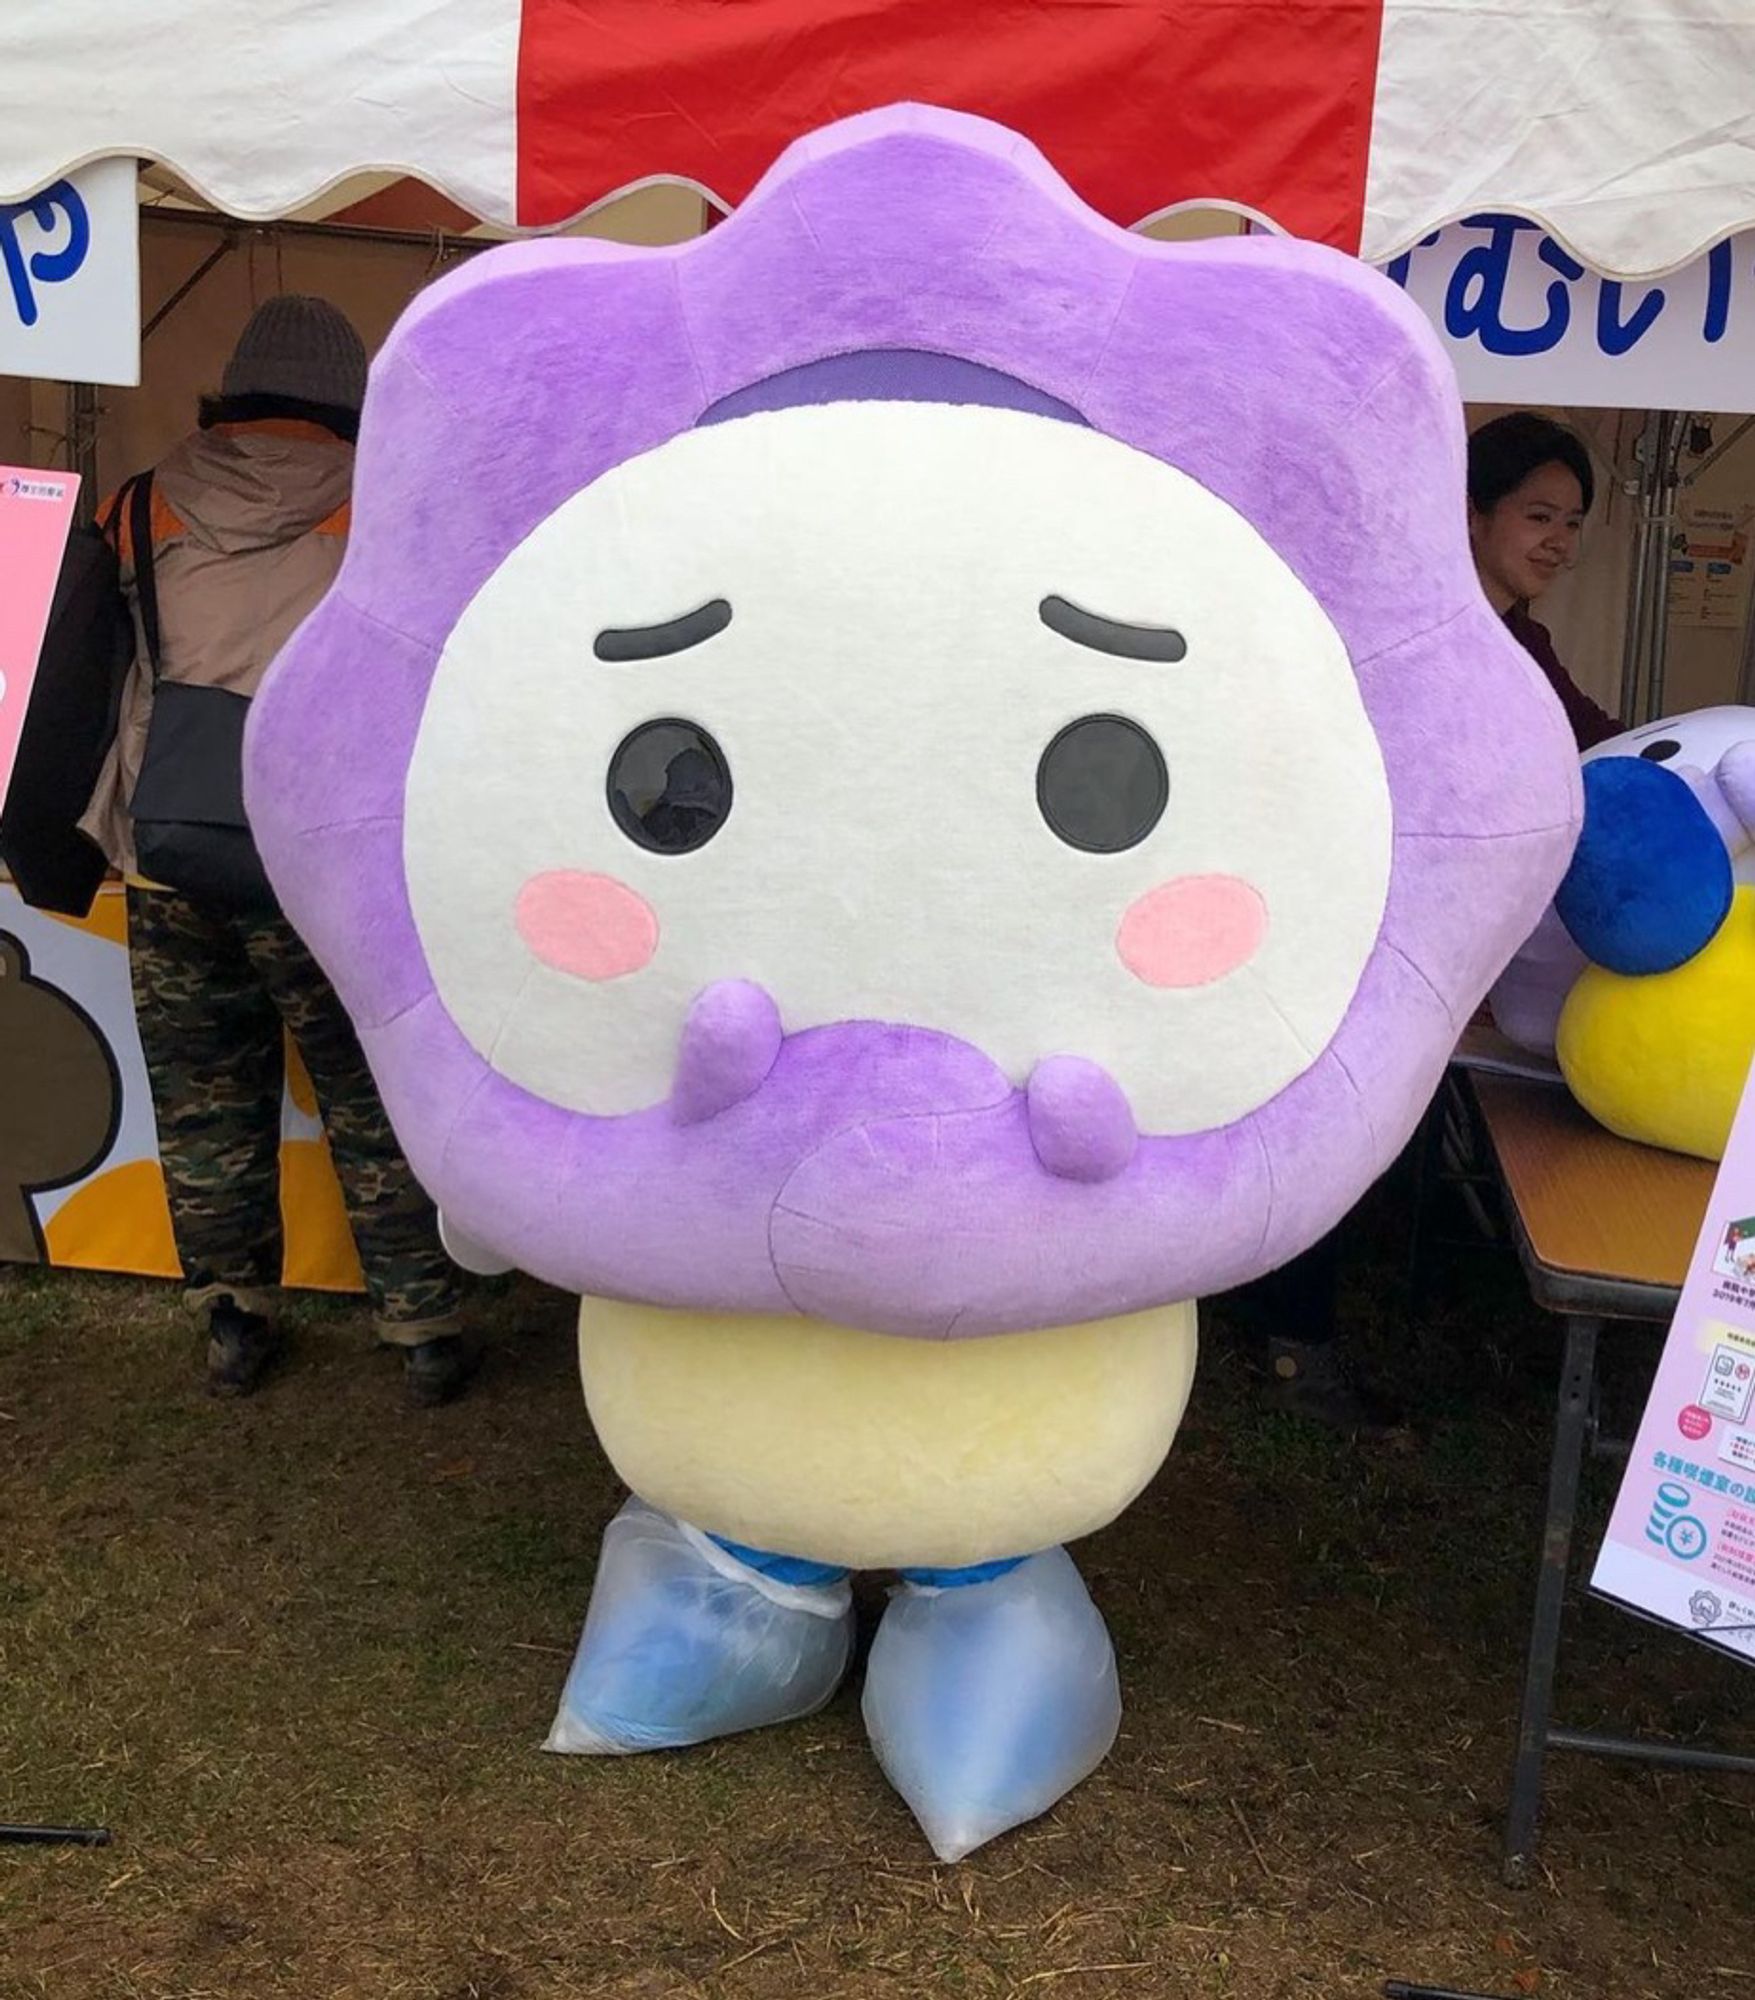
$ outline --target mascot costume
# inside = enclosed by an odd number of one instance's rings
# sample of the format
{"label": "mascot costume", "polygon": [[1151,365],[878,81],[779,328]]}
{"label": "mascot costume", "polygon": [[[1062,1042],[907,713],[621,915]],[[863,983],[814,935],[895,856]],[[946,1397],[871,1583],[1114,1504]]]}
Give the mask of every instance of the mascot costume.
{"label": "mascot costume", "polygon": [[1063,1545],[1112,1521],[1165,1459],[1191,1388],[1197,1299],[1256,1276],[1330,1229],[1410,1137],[1468,1017],[1552,896],[1576,838],[1580,778],[1558,705],[1479,595],[1464,536],[1462,413],[1438,346],[1400,292],[1339,253],[1269,238],[1173,247],[1124,232],[1085,208],[1022,138],[970,117],[908,106],[855,118],[795,145],[724,228],[669,250],[554,239],[489,252],[415,301],[375,364],[345,570],[258,696],[247,750],[249,808],[274,884],[350,1008],[401,1139],[461,1263],[522,1270],[581,1294],[580,1371],[597,1435],[634,1497],[612,1523],[550,1747],[599,1755],[673,1747],[810,1713],[834,1694],[851,1649],[850,1569],[900,1572],[868,1661],[863,1708],[880,1763],[947,1859],[1046,1809],[1106,1754],[1120,1711],[1111,1641]]}
{"label": "mascot costume", "polygon": [[1620,1136],[1714,1161],[1722,1158],[1755,1050],[1755,709],[1729,705],[1651,723],[1594,748],[1584,759],[1585,817],[1577,850],[1552,906],[1491,993],[1495,1022],[1512,1041],[1556,1060],[1574,1096],[1597,1120]]}

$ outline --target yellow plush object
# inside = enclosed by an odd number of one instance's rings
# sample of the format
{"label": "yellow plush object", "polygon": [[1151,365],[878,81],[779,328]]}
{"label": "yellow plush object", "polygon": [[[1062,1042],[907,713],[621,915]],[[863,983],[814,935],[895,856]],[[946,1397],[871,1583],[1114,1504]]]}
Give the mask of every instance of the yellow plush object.
{"label": "yellow plush object", "polygon": [[1037,1551],[1102,1528],[1135,1498],[1165,1458],[1186,1405],[1196,1358],[1196,1310],[1190,1303],[1073,1327],[943,1343],[891,1337],[791,1317],[696,1314],[587,1297],[580,1318],[581,1373],[591,1418],[618,1475],[645,1500],[698,1527],[751,1547],[859,1568],[958,1567]]}
{"label": "yellow plush object", "polygon": [[1628,978],[1592,964],[1576,982],[1561,1013],[1557,1041],[1559,1064],[1575,1097],[1600,1123],[1623,1137],[1716,1161],[1721,1160],[1755,1049],[1755,887],[1737,887],[1731,909],[1716,935],[1691,961],[1668,973]]}

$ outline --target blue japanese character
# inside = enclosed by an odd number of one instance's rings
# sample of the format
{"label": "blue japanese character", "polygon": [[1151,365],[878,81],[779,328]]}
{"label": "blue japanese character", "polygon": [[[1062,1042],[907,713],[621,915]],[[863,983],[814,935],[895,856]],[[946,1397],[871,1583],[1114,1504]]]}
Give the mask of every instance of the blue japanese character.
{"label": "blue japanese character", "polygon": [[1708,259],[1708,289],[1703,331],[1705,341],[1710,344],[1722,340],[1728,328],[1733,282],[1733,245],[1728,239],[1713,247]]}
{"label": "blue japanese character", "polygon": [[1543,236],[1537,256],[1561,277],[1547,287],[1547,318],[1532,329],[1511,327],[1504,322],[1505,293],[1518,234],[1537,225],[1516,217],[1479,216],[1470,218],[1464,226],[1489,230],[1489,242],[1473,246],[1459,259],[1447,289],[1444,314],[1446,330],[1454,340],[1476,337],[1489,354],[1523,356],[1549,352],[1564,339],[1570,324],[1570,296],[1565,286],[1585,276],[1584,267],[1551,239]]}
{"label": "blue japanese character", "polygon": [[[1413,252],[1409,251],[1391,262],[1385,269],[1385,275],[1393,282],[1405,289],[1409,279]],[[1422,239],[1416,248],[1427,248],[1439,243],[1441,232],[1435,232]]]}
{"label": "blue japanese character", "polygon": [[1600,288],[1597,318],[1597,345],[1606,356],[1618,357],[1630,351],[1645,336],[1662,312],[1668,299],[1664,289],[1653,286],[1627,320],[1622,320],[1620,310],[1624,287],[1619,281],[1604,280]]}
{"label": "blue japanese character", "polygon": [[[4,263],[19,317],[25,327],[35,326],[40,316],[33,284],[51,285],[69,280],[83,265],[90,248],[91,232],[86,206],[71,182],[62,179],[25,202],[0,205],[0,262]],[[28,215],[46,235],[56,230],[58,216],[65,216],[68,240],[60,249],[35,251],[27,257],[18,243],[17,230],[20,220]]]}

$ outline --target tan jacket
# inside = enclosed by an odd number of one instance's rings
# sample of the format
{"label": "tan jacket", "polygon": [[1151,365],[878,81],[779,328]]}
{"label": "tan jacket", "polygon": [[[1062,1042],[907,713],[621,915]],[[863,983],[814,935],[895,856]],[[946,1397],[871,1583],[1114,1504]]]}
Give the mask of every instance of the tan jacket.
{"label": "tan jacket", "polygon": [[[354,450],[314,423],[271,419],[200,430],[174,449],[153,474],[152,534],[163,674],[169,680],[253,694],[277,652],[327,591],[340,565],[347,527]],[[136,869],[129,804],[139,776],[152,710],[152,674],[140,636],[134,665],[124,686],[117,735],[81,824],[119,871],[133,879]],[[122,578],[138,620],[131,522],[119,522]]]}

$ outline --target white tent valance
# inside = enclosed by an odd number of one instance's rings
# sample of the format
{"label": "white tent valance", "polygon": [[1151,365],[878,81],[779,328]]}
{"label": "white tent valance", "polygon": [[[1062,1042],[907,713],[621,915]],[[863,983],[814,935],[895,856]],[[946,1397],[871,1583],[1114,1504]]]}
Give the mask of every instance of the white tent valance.
{"label": "white tent valance", "polygon": [[0,199],[19,199],[89,160],[124,154],[169,165],[217,207],[248,220],[289,215],[354,175],[373,170],[419,178],[486,222],[554,227],[634,184],[674,179],[732,205],[792,138],[833,118],[901,98],[932,101],[997,117],[1034,139],[1088,201],[1126,224],[1179,204],[1226,204],[1385,262],[1445,223],[1485,209],[1529,216],[1603,274],[1633,277],[1669,271],[1755,219],[1755,4],[1745,0],[1203,0],[824,0],[229,0],[8,0],[0,15]]}

